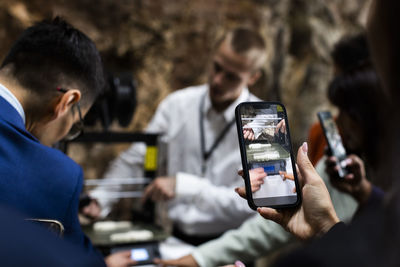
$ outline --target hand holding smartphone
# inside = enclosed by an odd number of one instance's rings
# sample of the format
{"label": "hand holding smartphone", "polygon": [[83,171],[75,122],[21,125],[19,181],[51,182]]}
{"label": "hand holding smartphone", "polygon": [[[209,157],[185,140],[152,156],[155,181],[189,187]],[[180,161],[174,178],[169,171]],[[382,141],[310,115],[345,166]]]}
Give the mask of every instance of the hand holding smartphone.
{"label": "hand holding smartphone", "polygon": [[243,175],[245,179],[246,193],[249,206],[253,209],[260,207],[264,207],[281,208],[297,206],[301,201],[301,197],[291,144],[286,111],[283,105],[277,102],[244,102],[237,106],[235,112],[243,169]]}
{"label": "hand holding smartphone", "polygon": [[322,111],[317,114],[325,136],[328,145],[329,151],[331,155],[337,157],[337,164],[339,177],[344,178],[348,173],[346,167],[345,160],[347,156],[342,140],[335,122],[332,115],[329,111]]}

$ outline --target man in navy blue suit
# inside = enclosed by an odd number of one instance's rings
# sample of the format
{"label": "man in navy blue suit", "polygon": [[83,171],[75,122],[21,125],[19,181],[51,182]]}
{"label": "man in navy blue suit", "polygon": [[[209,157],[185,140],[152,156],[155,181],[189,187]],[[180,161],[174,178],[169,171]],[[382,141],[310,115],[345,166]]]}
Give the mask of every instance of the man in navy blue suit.
{"label": "man in navy blue suit", "polygon": [[[95,257],[102,258],[100,254],[93,249],[91,243],[83,233],[78,220],[78,203],[82,185],[83,176],[81,168],[71,159],[59,151],[49,146],[66,137],[75,137],[81,130],[83,124],[82,118],[87,112],[104,84],[103,68],[99,54],[93,42],[85,35],[60,18],[49,21],[43,21],[25,30],[6,56],[0,68],[0,203],[19,211],[29,218],[42,218],[59,220],[65,227],[64,239],[83,248]],[[127,254],[125,258],[126,265],[134,263]]]}

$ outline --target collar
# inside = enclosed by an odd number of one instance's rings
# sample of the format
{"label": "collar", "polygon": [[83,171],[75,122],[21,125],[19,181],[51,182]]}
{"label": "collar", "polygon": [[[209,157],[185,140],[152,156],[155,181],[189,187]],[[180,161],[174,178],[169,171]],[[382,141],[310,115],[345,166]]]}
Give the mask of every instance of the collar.
{"label": "collar", "polygon": [[4,98],[11,106],[15,108],[15,109],[21,117],[23,121],[24,125],[25,123],[25,114],[23,108],[21,104],[18,100],[12,93],[12,92],[3,85],[0,82],[0,96]]}
{"label": "collar", "polygon": [[[250,93],[247,87],[242,90],[242,92],[238,98],[230,105],[226,108],[226,110],[222,112],[223,118],[224,116],[225,121],[230,121],[234,119],[235,117],[235,109],[238,104],[242,102],[249,101],[250,95]],[[211,101],[208,91],[209,93],[209,87],[207,87],[206,95],[204,103],[202,110],[204,115],[210,114],[208,113],[212,111],[216,112],[214,111],[212,107]]]}

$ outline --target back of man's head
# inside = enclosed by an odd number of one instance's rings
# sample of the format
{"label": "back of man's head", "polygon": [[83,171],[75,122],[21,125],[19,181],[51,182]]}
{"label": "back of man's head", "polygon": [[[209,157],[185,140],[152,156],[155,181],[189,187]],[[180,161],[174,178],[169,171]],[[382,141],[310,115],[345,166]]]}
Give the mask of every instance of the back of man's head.
{"label": "back of man's head", "polygon": [[26,29],[12,47],[2,63],[1,68],[11,66],[11,74],[16,81],[33,96],[44,101],[51,99],[57,92],[56,88],[60,86],[68,88],[80,89],[82,96],[81,101],[83,105],[90,105],[94,100],[104,85],[104,77],[101,59],[94,43],[84,34],[70,25],[63,19],[56,17],[55,19],[42,21]]}
{"label": "back of man's head", "polygon": [[370,54],[368,46],[366,34],[362,32],[354,35],[347,35],[341,38],[335,45],[331,54],[332,58],[337,69],[341,73],[351,71],[365,64],[370,64]]}
{"label": "back of man's head", "polygon": [[266,59],[266,46],[264,40],[259,33],[253,30],[246,28],[242,27],[238,27],[226,33],[226,35],[217,42],[217,49],[223,42],[227,42],[230,45],[234,52],[240,55],[246,56],[252,63],[252,70],[257,70],[261,68],[264,64]]}

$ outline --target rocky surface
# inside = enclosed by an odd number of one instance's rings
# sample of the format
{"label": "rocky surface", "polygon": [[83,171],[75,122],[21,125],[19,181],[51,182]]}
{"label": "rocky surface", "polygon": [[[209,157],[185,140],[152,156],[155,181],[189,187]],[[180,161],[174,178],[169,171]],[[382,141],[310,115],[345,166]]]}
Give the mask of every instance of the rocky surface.
{"label": "rocky surface", "polygon": [[[243,25],[255,28],[263,35],[268,45],[268,60],[265,64],[262,79],[250,90],[263,99],[281,101],[287,106],[293,142],[296,147],[307,138],[309,125],[316,120],[316,111],[329,106],[325,97],[325,90],[331,76],[332,69],[329,52],[333,45],[343,34],[359,31],[365,23],[369,1],[359,0],[202,0],[195,1],[183,0],[71,0],[65,1],[23,0],[0,0],[0,39],[0,58],[2,58],[20,32],[35,21],[54,15],[61,15],[92,38],[103,55],[106,68],[114,74],[125,71],[132,72],[138,84],[138,105],[134,119],[126,130],[113,123],[112,129],[120,131],[138,131],[145,127],[158,104],[166,95],[175,90],[190,85],[204,83],[207,79],[207,68],[214,42],[225,30],[239,25]],[[84,166],[87,177],[100,177],[108,161],[126,146],[107,149],[102,143],[84,146],[74,146],[69,153]]]}

